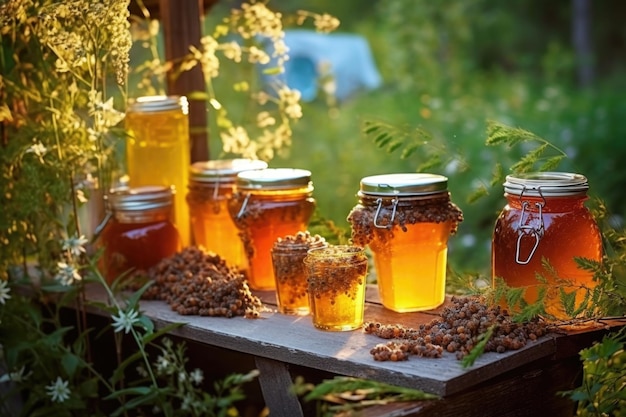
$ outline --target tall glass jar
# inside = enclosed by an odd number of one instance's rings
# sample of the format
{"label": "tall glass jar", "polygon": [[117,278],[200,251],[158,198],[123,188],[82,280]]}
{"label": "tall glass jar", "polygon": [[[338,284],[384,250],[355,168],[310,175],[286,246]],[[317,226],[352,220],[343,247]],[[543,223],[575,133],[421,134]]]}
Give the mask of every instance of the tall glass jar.
{"label": "tall glass jar", "polygon": [[[492,242],[492,274],[495,286],[497,278],[502,278],[509,287],[526,287],[524,300],[531,304],[537,300],[540,283],[537,276],[543,276],[547,283],[546,312],[558,318],[567,318],[559,300],[561,290],[570,293],[584,287],[591,288],[595,286],[592,272],[580,268],[575,260],[576,256],[600,262],[602,258],[602,240],[600,231],[591,213],[584,205],[589,187],[586,177],[580,174],[557,172],[543,172],[507,176],[504,185],[506,204],[496,222]],[[576,304],[580,303],[584,296],[584,291],[579,290],[576,295]],[[544,267],[544,260],[549,263],[551,271]]]}
{"label": "tall glass jar", "polygon": [[101,264],[104,276],[109,284],[124,274],[145,272],[161,260],[175,254],[180,248],[180,241],[178,232],[173,222],[173,196],[171,188],[159,186],[145,186],[132,188],[124,187],[112,190],[107,196],[107,214],[98,239],[99,245],[104,248]]}
{"label": "tall glass jar", "polygon": [[306,231],[315,207],[315,201],[312,196],[313,188],[310,171],[290,168],[269,168],[262,170],[240,172],[237,177],[235,193],[229,203],[229,212],[242,237],[250,267],[248,276],[250,287],[256,290],[274,290],[276,286],[272,263],[271,252],[274,243],[278,238]]}
{"label": "tall glass jar", "polygon": [[456,233],[458,223],[463,220],[462,211],[451,201],[447,186],[447,178],[439,175],[415,173],[399,173],[365,177],[360,181],[359,202],[348,215],[352,230],[352,240],[356,245],[369,246],[372,251],[381,303],[387,308],[399,312],[407,312],[432,309],[442,304],[445,298],[447,254],[447,243],[450,235]]}
{"label": "tall glass jar", "polygon": [[239,235],[239,231],[228,213],[228,203],[234,192],[236,178],[238,173],[248,170],[264,169],[268,166],[265,161],[245,159],[226,159],[195,162],[190,167],[188,192],[186,198],[190,214],[192,240],[194,244],[202,247],[217,254],[231,266],[243,271],[247,270],[248,264],[243,245]]}
{"label": "tall glass jar", "polygon": [[185,199],[185,194],[188,184],[188,176],[190,161],[190,148],[188,110],[188,102],[184,96],[146,96],[140,97],[129,103],[125,121],[128,136],[126,149],[127,169],[129,177],[129,185],[133,187],[153,185],[173,186],[175,191],[175,223],[179,231],[183,246],[190,245],[190,229],[188,208]]}

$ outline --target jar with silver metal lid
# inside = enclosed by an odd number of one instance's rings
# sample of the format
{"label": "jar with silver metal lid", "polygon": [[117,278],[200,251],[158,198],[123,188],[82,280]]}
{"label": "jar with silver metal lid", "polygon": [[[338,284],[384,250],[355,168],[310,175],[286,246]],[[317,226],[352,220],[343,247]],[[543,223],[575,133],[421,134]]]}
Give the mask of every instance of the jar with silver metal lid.
{"label": "jar with silver metal lid", "polygon": [[188,175],[191,162],[188,113],[188,102],[185,96],[144,96],[132,100],[128,105],[125,121],[126,132],[128,136],[126,143],[126,160],[130,187],[158,185],[174,188],[175,223],[179,231],[183,246],[190,245],[190,229],[188,208],[185,199],[185,191],[188,185]]}
{"label": "jar with silver metal lid", "polygon": [[456,233],[458,225],[463,219],[462,211],[451,201],[447,186],[448,179],[444,176],[424,173],[395,173],[362,178],[358,194],[359,202],[352,210],[347,218],[351,225],[353,244],[369,247],[372,252],[381,302],[386,308],[400,312],[407,312],[431,309],[443,304],[445,297],[447,254],[447,243],[450,235]]}
{"label": "jar with silver metal lid", "polygon": [[232,197],[235,190],[235,183],[238,173],[249,170],[267,169],[267,163],[259,160],[243,159],[224,159],[195,162],[191,165],[189,171],[189,184],[186,199],[189,209],[191,225],[192,240],[194,244],[219,255],[228,265],[243,271],[248,270],[248,263],[242,242],[239,236],[239,232],[228,212],[228,202]]}
{"label": "jar with silver metal lid", "polygon": [[584,288],[594,288],[593,273],[578,266],[575,257],[601,262],[602,256],[602,240],[599,228],[591,213],[585,206],[589,185],[586,177],[580,174],[560,172],[539,172],[507,176],[504,185],[506,204],[496,221],[492,241],[492,275],[495,286],[499,277],[510,287],[525,287],[525,302],[532,303],[537,300],[539,288],[547,283],[546,312],[558,318],[567,318],[559,300],[561,292],[570,293],[577,290],[576,303],[580,303],[584,297]]}
{"label": "jar with silver metal lid", "polygon": [[175,254],[181,247],[179,235],[173,221],[173,194],[171,188],[159,186],[134,187],[136,188],[124,187],[113,189],[106,197],[107,215],[101,227],[101,231],[98,239],[99,245],[104,248],[101,260],[101,265],[106,281],[111,283],[123,275],[143,273],[163,259]]}
{"label": "jar with silver metal lid", "polygon": [[274,290],[276,287],[271,255],[272,247],[277,239],[305,231],[315,208],[315,201],[312,195],[313,189],[310,170],[287,168],[266,168],[268,169],[241,172],[237,176],[235,193],[229,203],[229,212],[240,233],[246,252],[250,267],[248,277],[250,288],[257,290]]}

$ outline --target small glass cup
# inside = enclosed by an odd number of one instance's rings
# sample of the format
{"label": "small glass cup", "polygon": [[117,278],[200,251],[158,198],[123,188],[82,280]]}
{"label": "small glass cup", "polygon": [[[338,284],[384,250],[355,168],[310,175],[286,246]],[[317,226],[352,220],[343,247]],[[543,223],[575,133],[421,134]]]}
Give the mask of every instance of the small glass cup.
{"label": "small glass cup", "polygon": [[313,323],[316,328],[331,331],[347,331],[359,328],[363,325],[366,280],[368,264],[368,260],[363,247],[349,245],[331,245],[327,247],[309,250],[304,262],[307,273],[309,300]]}
{"label": "small glass cup", "polygon": [[323,237],[317,235],[313,236],[307,231],[277,239],[272,249],[272,260],[276,285],[277,302],[279,311],[284,314],[303,315],[308,315],[310,311],[309,298],[307,288],[307,275],[303,261],[310,249],[325,247],[327,244]]}

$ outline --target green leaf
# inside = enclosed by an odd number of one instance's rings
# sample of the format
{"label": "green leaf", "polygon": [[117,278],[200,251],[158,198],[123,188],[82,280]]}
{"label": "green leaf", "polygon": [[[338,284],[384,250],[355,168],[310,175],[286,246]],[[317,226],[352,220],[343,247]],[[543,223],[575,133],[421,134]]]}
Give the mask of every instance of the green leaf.
{"label": "green leaf", "polygon": [[67,375],[71,377],[74,376],[76,371],[81,363],[81,359],[75,355],[67,351],[61,358],[61,364]]}
{"label": "green leaf", "polygon": [[566,314],[570,317],[573,317],[574,315],[576,297],[577,291],[572,291],[567,293],[564,288],[560,287],[559,290],[559,296],[560,302],[564,309]]}
{"label": "green leaf", "polygon": [[463,358],[461,363],[464,368],[471,367],[475,362],[484,352],[486,344],[491,338],[493,334],[495,327],[495,323],[487,329],[487,331],[479,336],[478,342],[470,352]]}
{"label": "green leaf", "polygon": [[548,171],[552,171],[556,170],[561,162],[566,157],[563,155],[559,155],[550,158],[543,163],[539,168],[538,171],[543,172]]}

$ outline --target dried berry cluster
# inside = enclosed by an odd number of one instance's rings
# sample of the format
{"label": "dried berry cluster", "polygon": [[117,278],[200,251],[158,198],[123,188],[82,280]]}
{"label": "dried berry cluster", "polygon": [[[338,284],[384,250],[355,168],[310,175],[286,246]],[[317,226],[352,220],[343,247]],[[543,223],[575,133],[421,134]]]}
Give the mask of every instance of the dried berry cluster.
{"label": "dried berry cluster", "polygon": [[272,248],[272,261],[278,290],[280,291],[281,302],[290,306],[308,299],[306,273],[304,266],[303,261],[309,249],[323,247],[327,245],[325,239],[319,235],[312,236],[309,231],[305,231],[277,239]]}
{"label": "dried berry cluster", "polygon": [[451,234],[455,234],[459,223],[463,221],[463,214],[459,207],[450,201],[449,192],[438,196],[411,198],[404,198],[397,202],[397,206],[394,207],[394,200],[390,198],[382,199],[379,212],[378,200],[370,197],[361,197],[362,203],[356,206],[348,215],[348,220],[351,224],[352,234],[352,240],[356,245],[365,246],[374,239],[375,232],[379,235],[379,239],[390,238],[388,231],[393,233],[393,229],[380,229],[374,226],[374,219],[378,225],[385,226],[391,223],[406,232],[408,225],[419,223],[440,223],[448,221],[452,222]]}
{"label": "dried berry cluster", "polygon": [[441,317],[433,320],[428,324],[422,325],[417,329],[407,328],[397,325],[383,325],[379,323],[364,323],[364,332],[386,339],[397,339],[385,344],[378,344],[370,352],[377,361],[394,361],[407,360],[410,354],[425,357],[441,357],[444,350],[456,354],[457,359],[461,359],[467,355],[479,341],[480,336],[486,333],[493,326],[492,336],[486,343],[484,351],[502,353],[508,350],[516,350],[526,345],[529,340],[535,340],[546,333],[546,325],[538,321],[523,323],[513,322],[508,314],[499,307],[488,307],[477,298],[465,297],[454,297],[451,305],[443,310]]}
{"label": "dried berry cluster", "polygon": [[219,316],[230,317],[237,316],[258,317],[262,304],[259,298],[253,295],[250,291],[245,276],[229,266],[216,254],[208,253],[197,247],[187,247],[173,256],[164,259],[148,271],[148,278],[155,282],[144,293],[142,298],[165,300],[173,310],[183,315]]}

